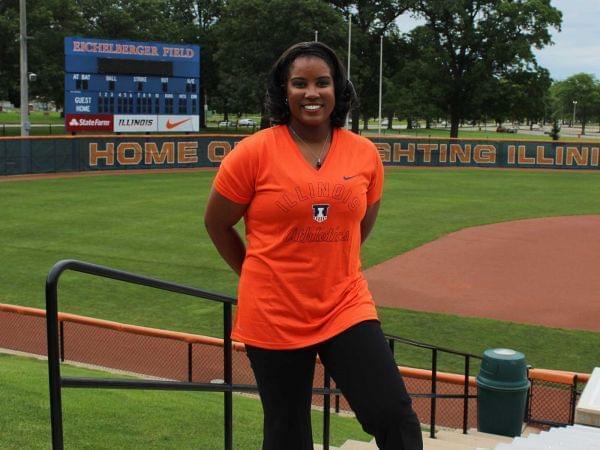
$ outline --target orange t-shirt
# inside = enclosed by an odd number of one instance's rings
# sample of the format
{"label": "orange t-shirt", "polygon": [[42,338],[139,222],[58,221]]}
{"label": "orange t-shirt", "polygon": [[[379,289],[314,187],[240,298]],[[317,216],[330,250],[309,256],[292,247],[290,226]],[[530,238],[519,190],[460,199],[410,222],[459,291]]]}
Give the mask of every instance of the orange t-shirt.
{"label": "orange t-shirt", "polygon": [[285,126],[275,126],[243,139],[223,160],[214,182],[215,190],[233,202],[249,205],[244,216],[247,247],[238,288],[238,306],[231,338],[253,346],[270,349],[290,349],[306,347],[328,339],[361,321],[378,318],[372,298],[360,269],[360,223],[368,206],[381,198],[383,183],[383,167],[374,143],[344,129],[334,129],[329,153],[318,171],[306,161]]}

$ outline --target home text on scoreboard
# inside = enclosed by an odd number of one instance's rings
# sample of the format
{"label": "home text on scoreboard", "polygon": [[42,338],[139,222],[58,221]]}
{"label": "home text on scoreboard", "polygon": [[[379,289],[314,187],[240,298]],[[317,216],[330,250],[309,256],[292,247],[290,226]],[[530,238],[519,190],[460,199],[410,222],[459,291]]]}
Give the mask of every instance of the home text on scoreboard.
{"label": "home text on scoreboard", "polygon": [[65,48],[65,127],[69,131],[162,132],[199,132],[201,108],[200,101],[200,47],[196,45],[106,40],[77,37],[67,37],[64,42]]}

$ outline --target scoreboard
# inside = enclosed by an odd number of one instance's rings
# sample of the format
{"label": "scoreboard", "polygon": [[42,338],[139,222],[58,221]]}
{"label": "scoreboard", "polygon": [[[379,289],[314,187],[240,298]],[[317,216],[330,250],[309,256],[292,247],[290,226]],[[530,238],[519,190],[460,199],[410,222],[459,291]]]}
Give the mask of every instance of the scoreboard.
{"label": "scoreboard", "polygon": [[65,49],[65,127],[69,131],[160,132],[182,132],[199,131],[201,107],[200,102],[200,47],[195,45],[96,39],[77,37],[66,37],[64,41]]}

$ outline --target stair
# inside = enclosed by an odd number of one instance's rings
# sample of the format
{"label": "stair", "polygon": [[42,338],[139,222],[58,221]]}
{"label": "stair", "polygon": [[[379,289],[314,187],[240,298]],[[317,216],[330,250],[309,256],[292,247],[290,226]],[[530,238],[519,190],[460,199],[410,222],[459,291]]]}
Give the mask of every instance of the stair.
{"label": "stair", "polygon": [[553,428],[546,432],[542,432],[538,434],[514,438],[513,443],[503,443],[496,446],[493,450],[544,450],[548,449],[573,450],[600,450],[600,428],[577,425],[560,428]]}
{"label": "stair", "polygon": [[[513,438],[478,432],[474,430],[470,430],[468,434],[464,435],[461,431],[451,430],[440,430],[436,432],[436,439],[431,439],[428,432],[423,432],[424,450],[491,450],[497,448],[499,449],[498,445],[508,444],[512,442]],[[338,450],[378,450],[374,440],[367,442],[348,440]],[[315,450],[322,450],[322,445],[315,445]],[[337,450],[337,448],[329,446],[331,450]]]}

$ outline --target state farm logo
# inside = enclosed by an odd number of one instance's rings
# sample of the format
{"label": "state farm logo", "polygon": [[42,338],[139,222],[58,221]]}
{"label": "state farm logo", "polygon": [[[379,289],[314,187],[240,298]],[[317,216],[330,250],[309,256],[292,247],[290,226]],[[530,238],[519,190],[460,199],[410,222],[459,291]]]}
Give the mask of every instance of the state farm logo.
{"label": "state farm logo", "polygon": [[113,115],[87,115],[67,114],[65,118],[66,129],[69,131],[112,131],[113,125]]}
{"label": "state farm logo", "polygon": [[69,126],[74,127],[110,127],[110,120],[100,119],[97,118],[93,119],[84,119],[86,118],[78,119],[74,118],[69,122]]}

